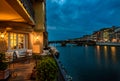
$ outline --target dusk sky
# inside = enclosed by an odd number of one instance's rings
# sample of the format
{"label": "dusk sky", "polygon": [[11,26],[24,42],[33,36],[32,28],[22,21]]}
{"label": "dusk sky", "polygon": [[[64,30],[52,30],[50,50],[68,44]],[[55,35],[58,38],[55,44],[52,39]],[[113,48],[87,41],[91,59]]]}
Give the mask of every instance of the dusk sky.
{"label": "dusk sky", "polygon": [[46,12],[47,22],[46,20],[48,35],[49,40],[64,40],[74,38],[78,38],[84,35],[88,34],[92,34],[93,32],[105,27],[120,26],[120,0],[46,0]]}

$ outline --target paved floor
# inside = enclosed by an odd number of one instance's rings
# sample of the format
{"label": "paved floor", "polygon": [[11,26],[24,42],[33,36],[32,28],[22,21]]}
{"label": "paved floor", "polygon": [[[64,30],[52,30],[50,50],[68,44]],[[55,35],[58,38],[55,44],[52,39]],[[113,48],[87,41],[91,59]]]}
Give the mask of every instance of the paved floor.
{"label": "paved floor", "polygon": [[33,67],[35,66],[35,62],[32,60],[29,61],[31,62],[27,61],[22,62],[11,64],[9,67],[11,72],[12,72],[10,77],[9,77],[8,81],[32,81],[34,80],[30,80],[30,76],[32,72]]}

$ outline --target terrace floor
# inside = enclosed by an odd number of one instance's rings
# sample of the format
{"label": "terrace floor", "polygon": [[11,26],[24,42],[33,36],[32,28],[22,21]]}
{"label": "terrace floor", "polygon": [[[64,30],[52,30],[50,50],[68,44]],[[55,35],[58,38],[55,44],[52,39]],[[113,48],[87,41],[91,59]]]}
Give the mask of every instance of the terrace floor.
{"label": "terrace floor", "polygon": [[31,77],[32,70],[35,65],[35,61],[31,59],[32,60],[27,60],[16,63],[13,63],[9,65],[10,71],[11,71],[11,75],[8,79],[7,81],[33,81],[35,80],[30,80],[30,75]]}

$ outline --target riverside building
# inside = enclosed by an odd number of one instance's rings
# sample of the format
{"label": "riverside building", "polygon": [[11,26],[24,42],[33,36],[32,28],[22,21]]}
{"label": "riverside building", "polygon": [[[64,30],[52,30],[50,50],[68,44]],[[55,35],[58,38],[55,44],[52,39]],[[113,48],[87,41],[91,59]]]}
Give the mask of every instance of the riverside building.
{"label": "riverside building", "polygon": [[43,0],[0,0],[0,52],[10,51],[14,51],[16,50],[21,51],[25,51],[27,49],[32,49],[33,53],[41,53],[43,49],[43,47],[47,46],[47,35],[45,23],[45,1]]}

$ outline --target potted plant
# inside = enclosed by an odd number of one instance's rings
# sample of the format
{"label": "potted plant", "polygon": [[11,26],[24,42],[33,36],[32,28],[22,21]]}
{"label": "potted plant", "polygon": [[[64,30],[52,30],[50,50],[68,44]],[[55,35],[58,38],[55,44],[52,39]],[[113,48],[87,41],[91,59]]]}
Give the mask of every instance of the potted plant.
{"label": "potted plant", "polygon": [[40,60],[38,62],[36,68],[36,76],[37,76],[36,80],[39,81],[56,81],[57,80],[58,72],[58,67],[56,63],[56,62],[53,57],[47,56],[45,57],[44,57]]}
{"label": "potted plant", "polygon": [[0,53],[0,80],[2,80],[8,78],[8,77],[10,73],[8,68],[8,64],[9,63],[5,62],[5,53]]}

